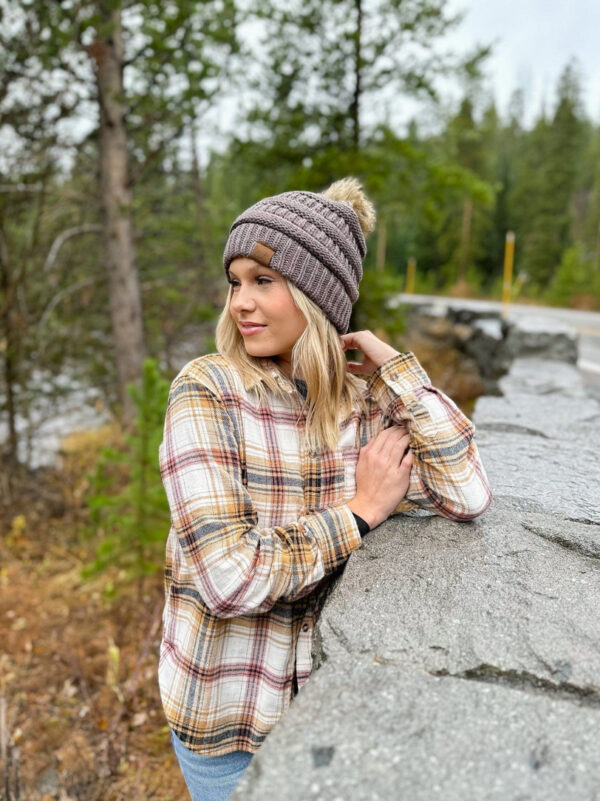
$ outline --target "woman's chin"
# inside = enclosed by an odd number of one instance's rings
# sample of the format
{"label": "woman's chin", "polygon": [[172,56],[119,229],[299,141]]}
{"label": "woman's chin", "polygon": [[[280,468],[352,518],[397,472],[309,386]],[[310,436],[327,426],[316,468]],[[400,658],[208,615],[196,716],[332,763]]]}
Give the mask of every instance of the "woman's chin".
{"label": "woman's chin", "polygon": [[254,343],[245,341],[244,343],[245,349],[248,354],[257,358],[263,358],[271,356],[270,349],[264,347],[258,346]]}

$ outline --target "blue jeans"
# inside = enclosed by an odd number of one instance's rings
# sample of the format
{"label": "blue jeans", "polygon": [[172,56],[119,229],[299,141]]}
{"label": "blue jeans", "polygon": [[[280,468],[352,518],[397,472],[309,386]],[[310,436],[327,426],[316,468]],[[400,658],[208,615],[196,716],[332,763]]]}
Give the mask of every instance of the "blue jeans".
{"label": "blue jeans", "polygon": [[185,781],[193,801],[227,801],[232,793],[235,786],[242,776],[253,756],[251,752],[240,750],[217,756],[208,756],[192,752],[171,730],[172,743]]}

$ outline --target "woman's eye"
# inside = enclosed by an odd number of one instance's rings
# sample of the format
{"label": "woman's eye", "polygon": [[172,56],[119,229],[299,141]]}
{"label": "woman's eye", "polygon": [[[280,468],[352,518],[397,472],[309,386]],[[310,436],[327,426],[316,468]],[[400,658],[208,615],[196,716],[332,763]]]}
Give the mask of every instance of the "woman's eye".
{"label": "woman's eye", "polygon": [[[264,276],[260,276],[256,278],[257,283],[261,286],[266,285],[272,283],[272,279]],[[240,284],[239,280],[232,279],[227,282],[234,288],[238,287]]]}

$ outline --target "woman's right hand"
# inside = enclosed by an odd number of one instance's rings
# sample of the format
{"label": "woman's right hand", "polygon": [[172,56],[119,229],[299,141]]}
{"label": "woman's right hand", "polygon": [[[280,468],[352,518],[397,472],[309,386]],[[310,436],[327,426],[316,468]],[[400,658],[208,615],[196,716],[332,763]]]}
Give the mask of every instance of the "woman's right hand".
{"label": "woman's right hand", "polygon": [[360,451],[356,469],[356,495],[348,504],[351,510],[365,520],[373,528],[386,520],[407,493],[412,462],[412,452],[409,448],[409,434],[404,426],[393,425],[372,438]]}

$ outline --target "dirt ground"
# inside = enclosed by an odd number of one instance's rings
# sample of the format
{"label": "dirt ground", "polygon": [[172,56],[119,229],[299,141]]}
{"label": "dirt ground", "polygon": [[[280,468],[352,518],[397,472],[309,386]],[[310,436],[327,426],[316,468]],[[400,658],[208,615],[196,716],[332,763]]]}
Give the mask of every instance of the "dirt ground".
{"label": "dirt ground", "polygon": [[170,745],[159,697],[156,676],[163,594],[161,573],[145,579],[143,586],[129,586],[112,601],[105,598],[104,587],[111,576],[81,580],[80,569],[91,557],[91,544],[83,544],[78,531],[83,511],[73,499],[82,489],[67,475],[43,469],[35,475],[13,477],[11,497],[0,501],[0,642],[0,742],[2,750],[0,797],[7,801],[111,801],[182,800],[189,797]]}

